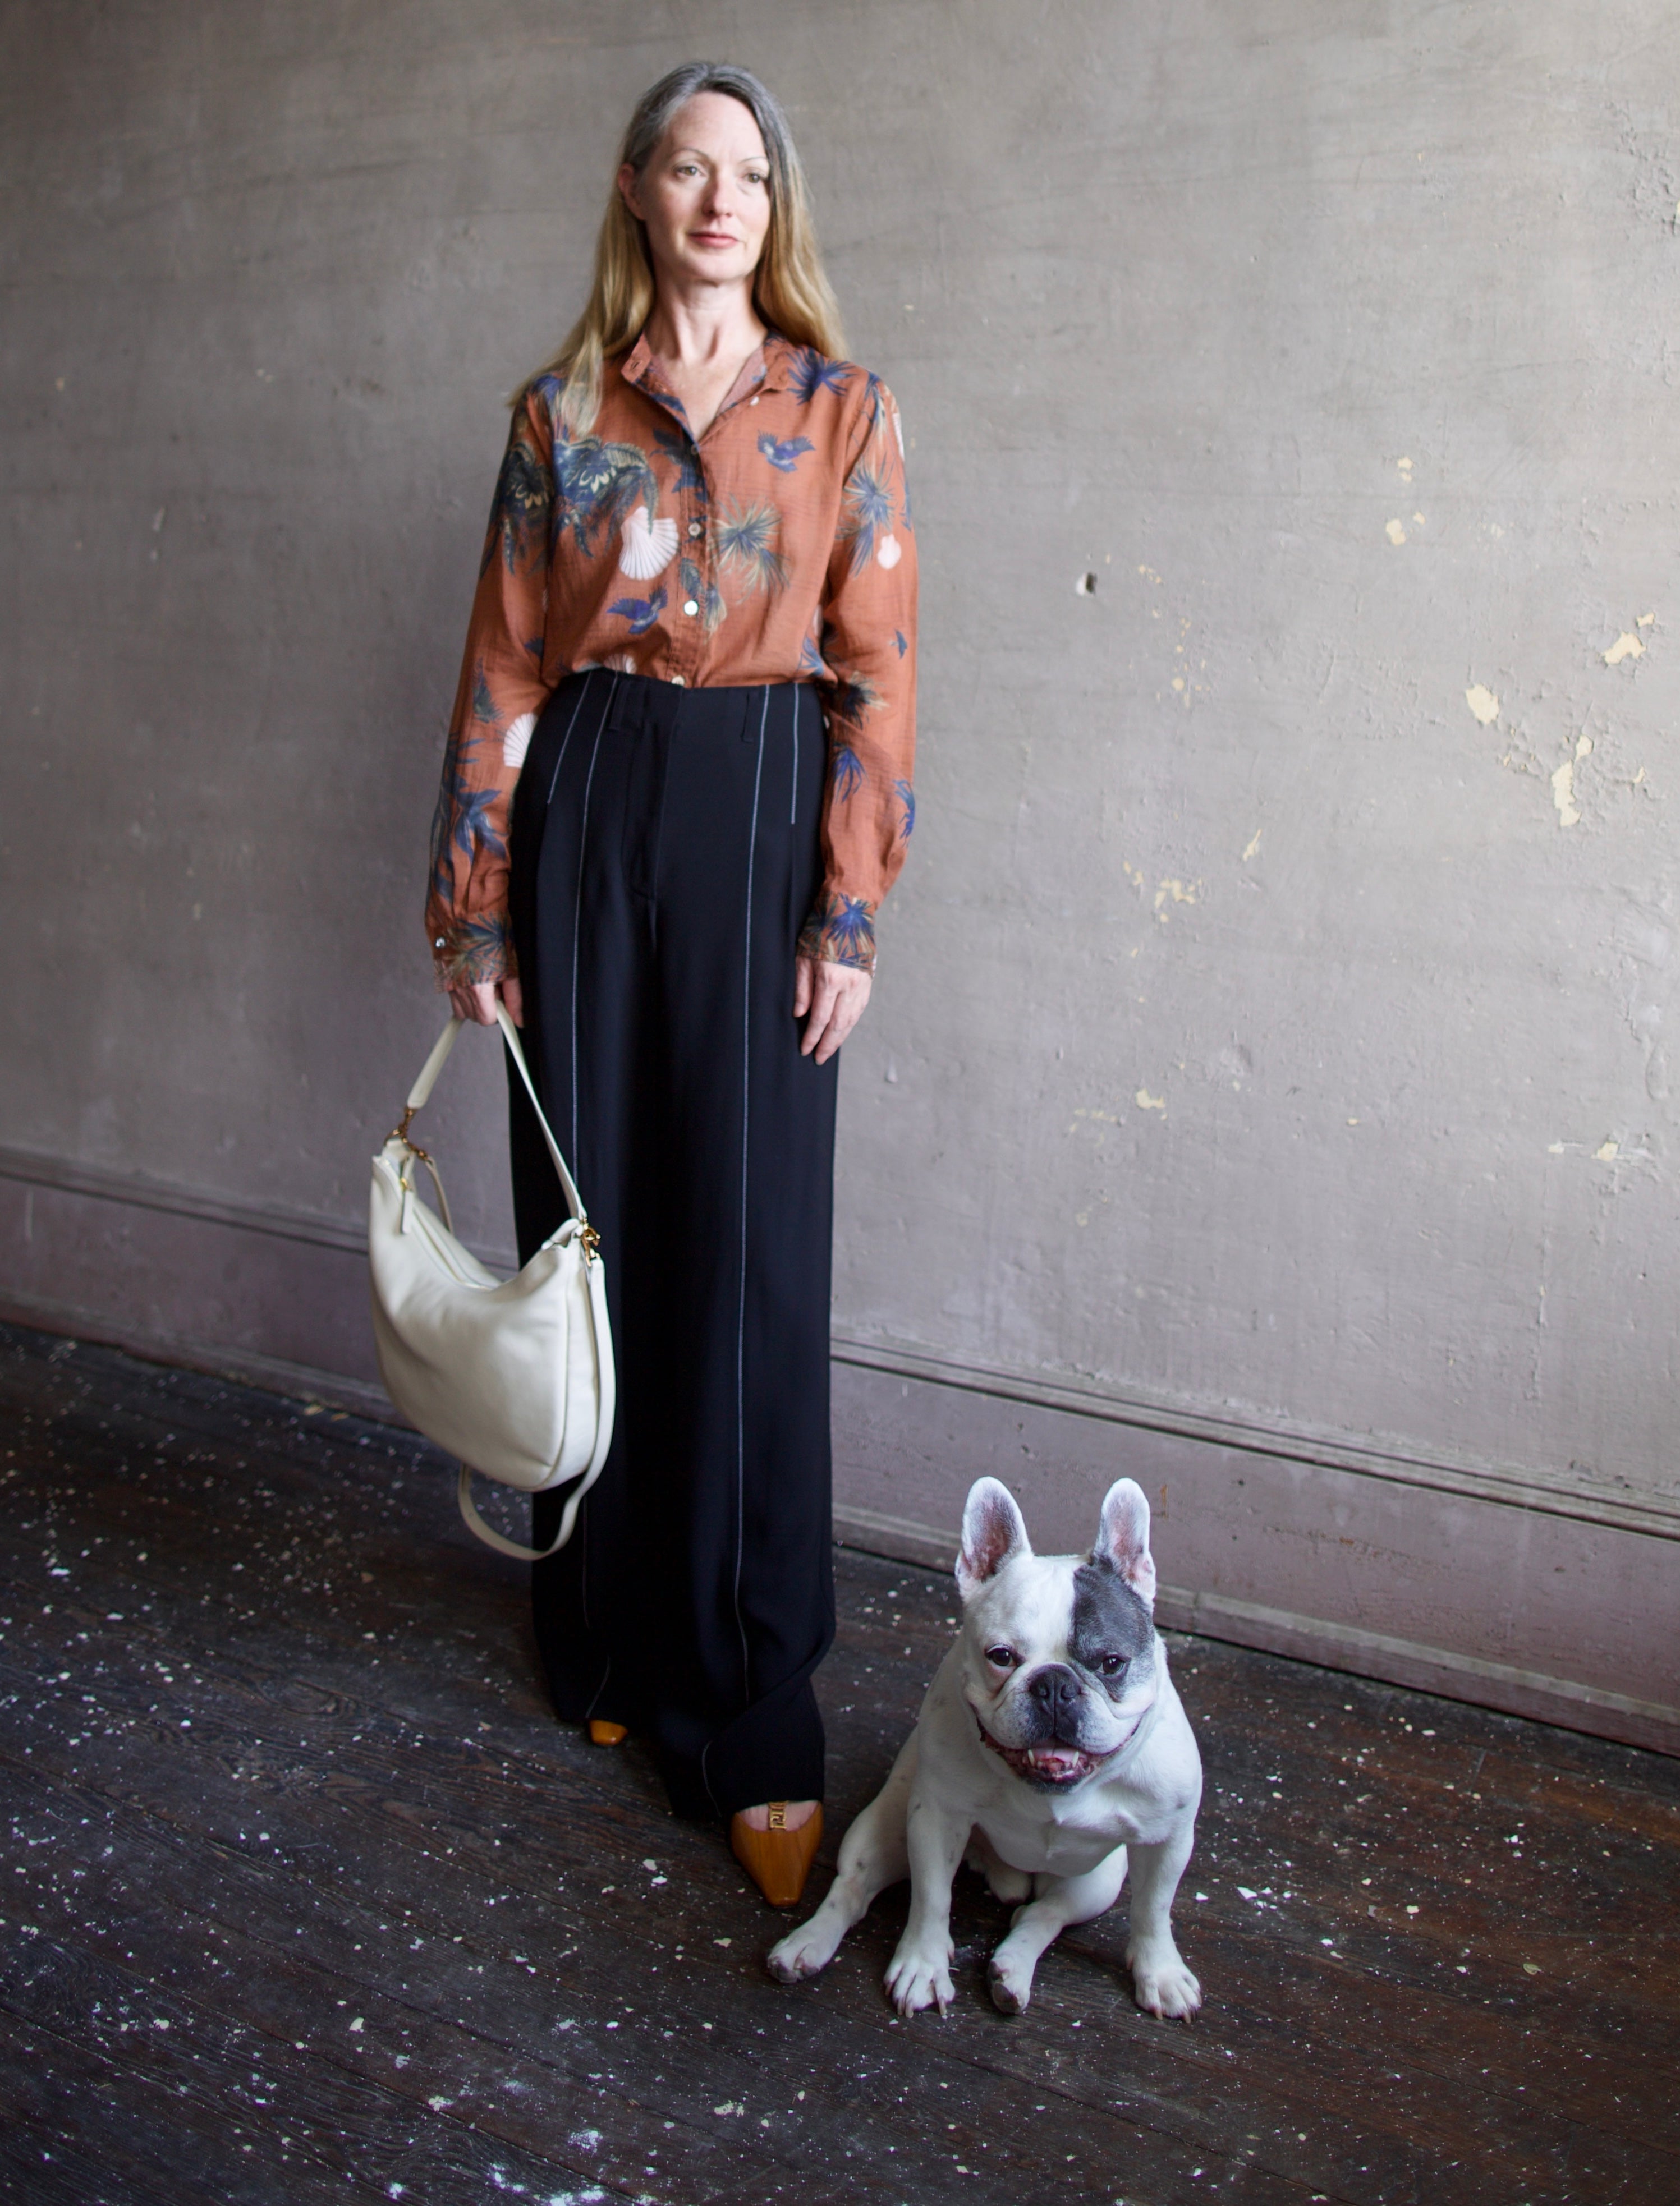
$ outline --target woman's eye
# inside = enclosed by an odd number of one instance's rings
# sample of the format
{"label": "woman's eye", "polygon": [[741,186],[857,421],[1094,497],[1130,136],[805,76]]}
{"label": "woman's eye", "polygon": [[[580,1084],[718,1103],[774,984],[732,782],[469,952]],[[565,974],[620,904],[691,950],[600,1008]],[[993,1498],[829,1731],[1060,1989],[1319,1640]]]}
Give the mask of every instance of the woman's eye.
{"label": "woman's eye", "polygon": [[1019,1660],[1014,1649],[1007,1646],[995,1646],[987,1650],[987,1660],[995,1666],[1005,1669],[1013,1667]]}

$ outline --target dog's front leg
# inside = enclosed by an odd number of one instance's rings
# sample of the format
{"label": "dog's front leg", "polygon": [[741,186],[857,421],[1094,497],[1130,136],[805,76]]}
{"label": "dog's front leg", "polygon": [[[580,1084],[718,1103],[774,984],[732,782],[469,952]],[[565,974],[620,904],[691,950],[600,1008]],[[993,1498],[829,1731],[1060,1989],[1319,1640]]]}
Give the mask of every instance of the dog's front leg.
{"label": "dog's front leg", "polygon": [[906,2017],[934,2003],[944,2015],[955,1997],[948,1967],[954,1952],[948,1928],[952,1882],[970,1838],[972,1821],[952,1814],[918,1790],[912,1794],[906,1824],[906,1839],[912,1884],[912,1902],[908,1923],[885,1976],[886,1988],[900,2014]]}
{"label": "dog's front leg", "polygon": [[1158,1844],[1132,1845],[1130,1929],[1126,1959],[1133,1975],[1135,1996],[1139,2007],[1162,2018],[1190,2018],[1203,2002],[1199,1984],[1178,1953],[1172,1933],[1170,1912],[1177,1886],[1190,1859],[1193,1844],[1193,1815],[1186,1815],[1167,1839]]}
{"label": "dog's front leg", "polygon": [[1127,1871],[1127,1849],[1121,1845],[1083,1875],[1061,1877],[1041,1874],[1034,1879],[1034,1898],[1014,1911],[1010,1932],[994,1952],[988,1971],[994,2005],[1005,2014],[1020,2013],[1028,2006],[1036,1964],[1064,1928],[1104,1913],[1116,1900]]}
{"label": "dog's front leg", "polygon": [[778,1942],[766,1959],[768,1970],[779,1982],[792,1984],[815,1976],[828,1966],[846,1933],[861,1918],[880,1891],[911,1873],[906,1839],[908,1803],[918,1763],[918,1732],[913,1729],[898,1755],[885,1786],[850,1826],[840,1847],[836,1875],[825,1900],[808,1923]]}

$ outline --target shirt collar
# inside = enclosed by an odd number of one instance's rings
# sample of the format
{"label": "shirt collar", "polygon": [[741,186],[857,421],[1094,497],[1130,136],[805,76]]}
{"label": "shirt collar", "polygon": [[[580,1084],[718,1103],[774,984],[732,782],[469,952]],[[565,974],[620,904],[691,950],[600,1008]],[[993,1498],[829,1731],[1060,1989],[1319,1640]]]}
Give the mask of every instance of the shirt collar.
{"label": "shirt collar", "polygon": [[[762,395],[789,389],[790,359],[796,349],[773,329],[744,365],[741,375],[725,402],[755,385]],[[684,408],[667,382],[643,331],[624,358],[619,369],[622,377],[686,424]]]}

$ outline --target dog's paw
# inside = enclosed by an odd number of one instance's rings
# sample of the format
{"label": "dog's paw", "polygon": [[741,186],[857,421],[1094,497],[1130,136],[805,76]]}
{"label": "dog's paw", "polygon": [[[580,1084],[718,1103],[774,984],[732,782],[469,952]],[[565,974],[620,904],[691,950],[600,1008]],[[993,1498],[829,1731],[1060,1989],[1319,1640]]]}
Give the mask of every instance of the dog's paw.
{"label": "dog's paw", "polygon": [[1025,2012],[1030,2003],[1032,1976],[1030,1969],[1025,1971],[995,1954],[989,1965],[989,1986],[993,2004],[1000,2012],[1013,2016]]}
{"label": "dog's paw", "polygon": [[780,1941],[765,1958],[768,1972],[780,1983],[790,1985],[810,1980],[822,1972],[833,1959],[839,1941],[812,1934],[814,1926],[809,1923]]}
{"label": "dog's paw", "polygon": [[948,1941],[942,1949],[924,1953],[902,1944],[893,1958],[884,1978],[886,1990],[900,2014],[906,2018],[935,2004],[942,2016],[948,2012],[955,1998],[948,1966],[953,1949]]}
{"label": "dog's paw", "polygon": [[1033,1893],[1034,1881],[1031,1872],[1021,1871],[1001,1862],[985,1870],[988,1890],[996,1900],[1013,1908],[1030,1901]]}
{"label": "dog's paw", "polygon": [[991,1896],[1011,1908],[1027,1901],[1032,1895],[1034,1881],[1031,1873],[1019,1869],[1002,1860],[983,1833],[977,1829],[965,1857],[965,1866],[983,1876]]}
{"label": "dog's paw", "polygon": [[1127,1963],[1133,1974],[1134,1994],[1139,2007],[1163,2019],[1190,2019],[1203,2003],[1200,1985],[1169,1941],[1165,1945],[1137,1947],[1127,1954]]}

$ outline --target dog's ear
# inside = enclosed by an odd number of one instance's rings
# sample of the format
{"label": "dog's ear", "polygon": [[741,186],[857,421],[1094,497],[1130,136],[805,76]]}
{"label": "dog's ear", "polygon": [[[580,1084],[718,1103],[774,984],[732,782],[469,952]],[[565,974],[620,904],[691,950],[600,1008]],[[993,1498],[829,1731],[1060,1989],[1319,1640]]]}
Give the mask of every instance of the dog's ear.
{"label": "dog's ear", "polygon": [[965,1507],[961,1548],[956,1566],[957,1583],[964,1601],[971,1600],[1012,1554],[1031,1553],[1022,1515],[1012,1494],[998,1480],[983,1476],[972,1486]]}
{"label": "dog's ear", "polygon": [[1091,1558],[1092,1564],[1114,1569],[1151,1610],[1157,1589],[1156,1570],[1149,1544],[1150,1510],[1145,1494],[1135,1482],[1127,1477],[1117,1482],[1109,1490],[1103,1505],[1099,1534]]}

